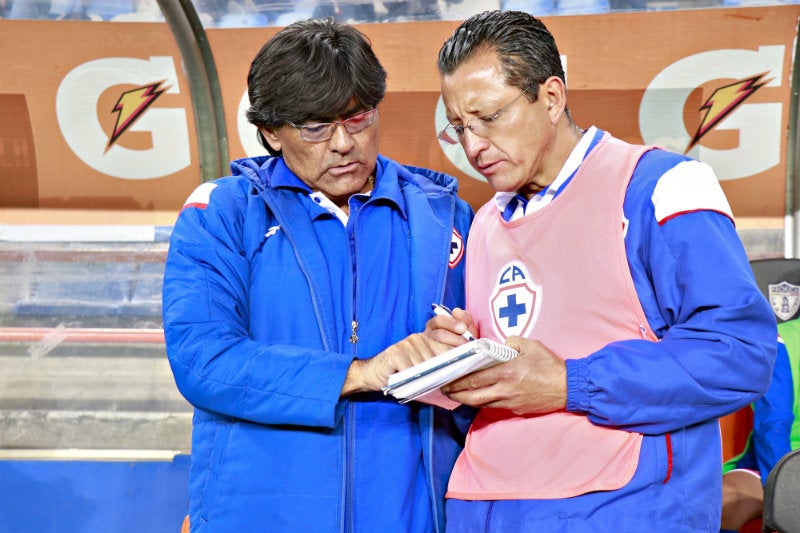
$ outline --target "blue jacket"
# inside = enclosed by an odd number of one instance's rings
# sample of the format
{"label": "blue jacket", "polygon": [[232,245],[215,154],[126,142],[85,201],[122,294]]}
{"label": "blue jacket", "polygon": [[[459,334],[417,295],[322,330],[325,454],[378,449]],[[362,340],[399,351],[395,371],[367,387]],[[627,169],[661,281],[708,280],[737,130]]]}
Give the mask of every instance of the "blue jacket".
{"label": "blue jacket", "polygon": [[175,225],[166,264],[163,293],[164,324],[167,352],[178,389],[195,408],[190,483],[190,519],[193,533],[255,532],[296,533],[363,532],[429,532],[443,530],[443,494],[466,424],[459,411],[451,412],[418,404],[402,405],[378,392],[339,398],[351,360],[371,357],[411,333],[422,331],[431,314],[430,302],[463,307],[463,249],[473,214],[470,206],[456,197],[457,180],[444,174],[400,165],[379,155],[373,194],[352,200],[348,226],[313,201],[308,190],[286,167],[282,158],[260,157],[232,162],[232,176],[201,185],[188,200]]}
{"label": "blue jacket", "polygon": [[[568,408],[586,413],[593,423],[645,434],[637,472],[625,490],[632,496],[624,500],[620,490],[608,497],[621,505],[608,505],[610,523],[625,531],[718,531],[721,508],[720,460],[722,453],[718,418],[737,410],[763,395],[769,384],[776,353],[777,327],[768,303],[759,290],[733,222],[726,215],[707,209],[689,210],[661,219],[658,214],[665,195],[665,176],[678,171],[678,165],[689,158],[654,149],[642,157],[628,186],[623,209],[629,222],[625,240],[628,263],[635,287],[649,324],[660,341],[628,340],[608,345],[583,359],[568,362],[570,398]],[[691,198],[697,191],[688,189],[684,193]]]}

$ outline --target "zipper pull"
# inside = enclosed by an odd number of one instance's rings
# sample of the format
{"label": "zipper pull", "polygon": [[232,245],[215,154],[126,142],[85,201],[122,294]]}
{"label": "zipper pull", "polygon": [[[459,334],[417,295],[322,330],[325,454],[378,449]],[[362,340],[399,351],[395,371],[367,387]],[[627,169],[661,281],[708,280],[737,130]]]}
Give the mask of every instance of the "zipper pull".
{"label": "zipper pull", "polygon": [[356,344],[359,340],[357,335],[358,329],[358,322],[354,319],[351,324],[351,328],[352,332],[350,339],[351,344]]}

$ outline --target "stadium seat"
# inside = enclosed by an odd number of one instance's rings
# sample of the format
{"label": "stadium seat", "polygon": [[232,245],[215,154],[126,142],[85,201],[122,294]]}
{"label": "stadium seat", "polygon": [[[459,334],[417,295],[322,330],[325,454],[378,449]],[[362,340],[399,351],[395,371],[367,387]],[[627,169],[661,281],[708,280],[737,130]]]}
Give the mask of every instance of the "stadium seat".
{"label": "stadium seat", "polygon": [[769,474],[765,487],[763,517],[763,533],[800,533],[800,449],[795,449],[782,457]]}

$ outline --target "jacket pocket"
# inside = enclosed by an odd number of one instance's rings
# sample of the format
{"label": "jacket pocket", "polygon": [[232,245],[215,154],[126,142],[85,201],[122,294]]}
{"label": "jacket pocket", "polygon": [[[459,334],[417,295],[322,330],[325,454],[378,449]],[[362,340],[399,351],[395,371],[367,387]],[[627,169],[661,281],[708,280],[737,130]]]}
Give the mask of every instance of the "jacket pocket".
{"label": "jacket pocket", "polygon": [[[210,447],[206,450],[207,456],[200,460],[201,465],[204,465],[204,469],[200,474],[203,478],[201,491],[199,495],[202,518],[207,521],[210,519],[210,514],[216,506],[216,501],[218,494],[219,480],[223,473],[229,437],[233,424],[232,422],[216,422],[208,423],[209,437]],[[195,458],[193,453],[193,461]]]}
{"label": "jacket pocket", "polygon": [[668,483],[672,475],[674,458],[673,447],[674,434],[670,433],[660,435],[644,436],[640,456],[640,468],[647,477],[643,482],[664,484]]}

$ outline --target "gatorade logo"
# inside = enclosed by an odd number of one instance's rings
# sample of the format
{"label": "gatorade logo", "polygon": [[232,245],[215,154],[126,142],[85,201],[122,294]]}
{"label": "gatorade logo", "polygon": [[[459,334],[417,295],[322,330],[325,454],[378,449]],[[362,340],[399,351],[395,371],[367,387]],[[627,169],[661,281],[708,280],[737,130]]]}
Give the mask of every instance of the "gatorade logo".
{"label": "gatorade logo", "polygon": [[[168,56],[155,56],[148,59],[118,57],[98,59],[81,64],[66,75],[59,86],[56,97],[56,118],[63,137],[76,156],[93,169],[116,178],[135,180],[155,179],[173,174],[190,166],[190,145],[186,111],[182,108],[163,108],[155,102],[163,94],[177,94],[181,91],[173,58]],[[126,137],[132,134],[144,136],[149,140],[144,148],[125,147]],[[106,91],[116,92],[115,102],[106,109],[98,109],[98,102]]]}
{"label": "gatorade logo", "polygon": [[[763,46],[755,50],[726,49],[709,51],[683,58],[664,69],[652,80],[643,97],[639,112],[640,130],[645,143],[657,145],[687,155],[711,165],[720,181],[744,178],[763,172],[779,164],[780,157],[782,104],[778,102],[768,103],[747,103],[756,90],[763,91],[768,87],[780,87],[784,82],[782,71],[785,46]],[[684,120],[684,110],[691,95],[697,88],[710,83],[715,88],[699,109],[693,110],[701,117],[696,131],[689,131]],[[702,143],[711,130],[734,130],[738,137],[738,145],[728,149],[713,149]]]}

